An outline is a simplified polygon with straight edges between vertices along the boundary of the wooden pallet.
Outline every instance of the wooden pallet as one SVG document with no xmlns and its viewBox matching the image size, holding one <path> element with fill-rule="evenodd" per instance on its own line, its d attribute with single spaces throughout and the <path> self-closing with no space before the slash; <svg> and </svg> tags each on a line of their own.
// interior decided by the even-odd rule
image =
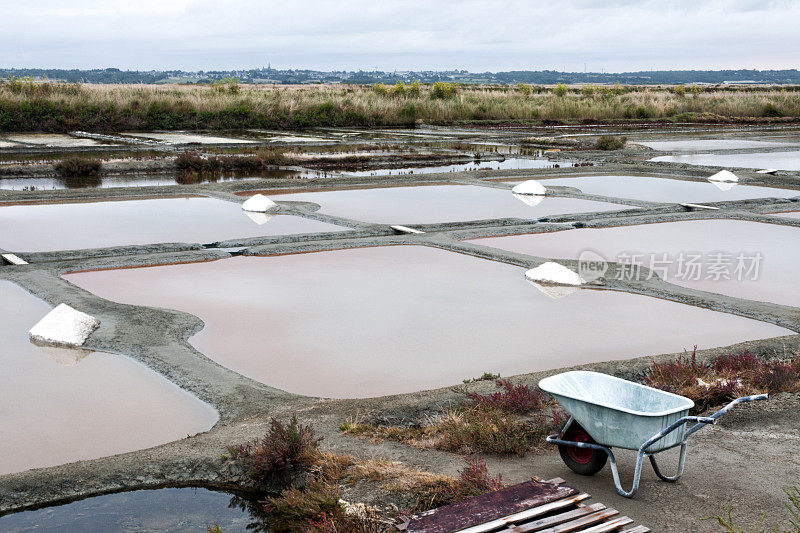
<svg viewBox="0 0 800 533">
<path fill-rule="evenodd" d="M 546 482 L 527 482 L 414 516 L 397 527 L 409 533 L 593 533 L 647 533 L 651 529 L 633 524 L 633 520 L 625 516 L 619 516 L 619 512 L 600 503 L 586 504 L 589 494 L 581 493 L 565 485 L 563 479 L 557 478 Z M 510 508 L 515 511 L 507 514 Z"/>
</svg>

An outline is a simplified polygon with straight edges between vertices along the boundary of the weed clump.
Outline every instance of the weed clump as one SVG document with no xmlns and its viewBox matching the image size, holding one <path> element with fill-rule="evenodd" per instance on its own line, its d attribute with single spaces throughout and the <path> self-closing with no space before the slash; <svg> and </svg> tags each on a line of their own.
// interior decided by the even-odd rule
<svg viewBox="0 0 800 533">
<path fill-rule="evenodd" d="M 70 156 L 54 164 L 54 167 L 61 177 L 65 178 L 88 177 L 95 177 L 99 175 L 102 167 L 101 161 L 80 156 Z"/>
<path fill-rule="evenodd" d="M 762 112 L 762 116 L 767 117 L 783 117 L 784 113 L 773 103 L 767 103 L 763 108 Z"/>
<path fill-rule="evenodd" d="M 450 503 L 457 502 L 472 497 L 499 490 L 505 487 L 500 474 L 493 478 L 489 473 L 484 458 L 465 458 L 466 463 L 463 469 L 459 471 L 459 477 L 450 490 L 445 492 L 445 498 Z"/>
<path fill-rule="evenodd" d="M 536 410 L 541 410 L 548 400 L 548 397 L 540 390 L 532 388 L 526 385 L 517 385 L 506 379 L 496 380 L 496 386 L 503 390 L 486 396 L 475 393 L 467 393 L 467 398 L 473 402 L 476 406 L 481 405 L 485 405 L 505 413 L 524 414 Z"/>
<path fill-rule="evenodd" d="M 311 425 L 301 425 L 295 415 L 289 423 L 285 424 L 275 419 L 271 420 L 269 429 L 262 439 L 240 446 L 235 450 L 231 450 L 234 457 L 244 463 L 252 480 L 259 486 L 264 486 L 276 478 L 285 478 L 291 473 L 310 467 L 317 459 L 319 455 L 318 447 L 323 437 L 317 437 Z"/>
<path fill-rule="evenodd" d="M 723 512 L 719 515 L 708 517 L 702 520 L 715 520 L 723 530 L 730 533 L 745 533 L 748 531 L 752 533 L 766 533 L 764 526 L 764 522 L 767 516 L 766 512 L 761 516 L 755 528 L 744 530 L 733 516 L 733 505 L 729 503 L 723 508 Z M 784 490 L 788 500 L 784 505 L 789 512 L 789 517 L 790 529 L 782 529 L 780 523 L 776 523 L 775 527 L 768 531 L 787 533 L 800 533 L 800 487 L 795 486 Z"/>
<path fill-rule="evenodd" d="M 689 356 L 681 357 L 674 361 L 662 363 L 654 362 L 643 378 L 644 383 L 653 387 L 689 397 L 697 403 L 693 412 L 701 412 L 709 408 L 721 405 L 741 396 L 760 393 L 795 392 L 800 391 L 800 358 L 795 358 L 787 361 L 762 359 L 748 352 L 719 356 L 709 364 L 699 363 L 694 352 Z"/>
<path fill-rule="evenodd" d="M 624 147 L 627 141 L 627 137 L 621 137 L 607 136 L 605 135 L 598 138 L 596 145 L 596 149 L 608 151 L 612 150 L 616 150 L 620 149 Z"/>
</svg>

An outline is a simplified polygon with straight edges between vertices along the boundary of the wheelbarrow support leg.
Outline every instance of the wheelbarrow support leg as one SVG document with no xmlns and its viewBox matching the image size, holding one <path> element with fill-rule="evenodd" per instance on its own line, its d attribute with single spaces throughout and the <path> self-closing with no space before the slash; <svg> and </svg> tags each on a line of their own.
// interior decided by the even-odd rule
<svg viewBox="0 0 800 533">
<path fill-rule="evenodd" d="M 651 465 L 656 475 L 662 480 L 668 482 L 675 482 L 683 475 L 684 469 L 687 446 L 685 441 L 681 446 L 678 468 L 678 473 L 674 476 L 667 476 L 662 473 L 659 468 L 654 454 L 649 454 Z"/>
</svg>

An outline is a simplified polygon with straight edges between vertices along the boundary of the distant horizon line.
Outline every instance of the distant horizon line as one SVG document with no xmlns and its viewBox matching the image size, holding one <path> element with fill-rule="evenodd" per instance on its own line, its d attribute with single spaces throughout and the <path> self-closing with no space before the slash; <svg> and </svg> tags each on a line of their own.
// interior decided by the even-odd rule
<svg viewBox="0 0 800 533">
<path fill-rule="evenodd" d="M 494 71 L 490 70 L 470 70 L 462 68 L 438 69 L 398 69 L 385 70 L 375 69 L 367 70 L 363 68 L 355 69 L 319 69 L 303 67 L 287 67 L 277 68 L 269 66 L 218 69 L 205 69 L 189 70 L 181 68 L 157 68 L 143 69 L 139 68 L 99 67 L 84 68 L 76 67 L 64 67 L 0 66 L 0 71 L 23 70 L 103 71 L 140 72 L 168 72 L 201 73 L 248 71 L 301 71 L 331 73 L 343 72 L 352 73 L 382 73 L 386 74 L 401 73 L 456 73 L 479 74 L 496 74 L 520 72 L 570 74 L 594 74 L 601 75 L 659 73 L 701 72 L 713 73 L 734 72 L 798 72 L 800 67 L 790 68 L 775 68 L 763 69 L 751 67 L 716 69 L 685 68 L 667 69 L 635 70 L 611 71 L 601 70 L 578 71 L 547 69 L 525 69 L 521 68 Z"/>
</svg>

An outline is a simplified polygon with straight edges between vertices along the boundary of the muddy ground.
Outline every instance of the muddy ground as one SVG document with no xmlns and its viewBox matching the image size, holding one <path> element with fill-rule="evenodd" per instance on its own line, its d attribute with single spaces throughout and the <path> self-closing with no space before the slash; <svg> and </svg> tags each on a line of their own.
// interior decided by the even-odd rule
<svg viewBox="0 0 800 533">
<path fill-rule="evenodd" d="M 99 318 L 102 325 L 88 340 L 87 348 L 132 356 L 217 408 L 222 418 L 209 432 L 153 448 L 112 457 L 0 476 L 0 514 L 31 507 L 120 490 L 186 485 L 231 486 L 242 474 L 222 458 L 227 446 L 262 436 L 268 417 L 287 417 L 295 413 L 325 436 L 325 448 L 367 457 L 388 457 L 440 473 L 455 474 L 464 462 L 460 456 L 393 443 L 379 443 L 341 435 L 337 427 L 354 413 L 380 423 L 415 424 L 460 396 L 449 388 L 375 399 L 329 400 L 293 395 L 250 380 L 211 361 L 188 344 L 186 340 L 203 326 L 201 319 L 181 312 L 119 304 L 97 297 L 59 278 L 60 273 L 79 270 L 229 258 L 232 247 L 245 254 L 264 255 L 379 245 L 426 245 L 531 268 L 547 259 L 461 242 L 466 238 L 561 230 L 584 226 L 600 227 L 707 218 L 741 219 L 800 227 L 800 221 L 770 216 L 770 212 L 800 210 L 800 172 L 782 171 L 770 176 L 737 169 L 742 183 L 798 189 L 799 198 L 717 202 L 718 211 L 696 210 L 677 205 L 585 195 L 573 188 L 556 188 L 547 194 L 622 203 L 637 209 L 550 217 L 544 221 L 507 219 L 416 226 L 425 234 L 402 235 L 387 226 L 323 215 L 313 203 L 280 202 L 280 211 L 349 227 L 351 232 L 242 239 L 216 243 L 157 244 L 106 249 L 37 253 L 9 249 L 31 263 L 21 266 L 0 265 L 0 278 L 11 280 L 52 304 L 65 302 Z M 564 466 L 555 450 L 545 449 L 520 457 L 488 457 L 489 467 L 509 482 L 556 476 L 657 531 L 714 531 L 718 529 L 701 518 L 718 514 L 729 501 L 746 523 L 755 523 L 765 510 L 772 521 L 784 517 L 782 488 L 800 483 L 800 394 L 784 393 L 762 403 L 743 406 L 712 428 L 703 430 L 690 442 L 686 473 L 677 484 L 662 483 L 646 467 L 639 493 L 631 500 L 615 494 L 608 467 L 593 478 L 577 477 Z M 652 175 L 700 181 L 720 168 L 646 162 L 652 156 L 665 154 L 635 145 L 613 152 L 590 151 L 591 137 L 568 150 L 552 153 L 554 158 L 594 162 L 595 167 L 489 171 L 404 176 L 313 178 L 297 181 L 262 180 L 159 187 L 41 191 L 0 191 L 0 204 L 195 195 L 242 203 L 247 197 L 233 193 L 287 189 L 321 190 L 345 187 L 439 183 L 459 183 L 511 189 L 498 179 L 601 174 Z M 619 290 L 659 297 L 766 321 L 800 333 L 800 308 L 746 300 L 679 287 L 658 279 L 613 280 L 614 264 L 604 280 L 591 287 L 595 290 Z M 797 335 L 699 352 L 701 359 L 744 348 L 768 355 L 798 353 Z M 653 359 L 671 359 L 675 354 L 641 354 L 642 358 L 583 366 L 629 378 L 639 376 Z M 731 131 L 696 127 L 695 137 L 738 138 L 797 136 L 794 130 L 736 128 Z M 619 457 L 624 483 L 630 484 L 633 456 L 623 452 Z M 520 136 L 491 131 L 485 138 L 499 142 L 517 142 Z M 552 371 L 514 377 L 521 382 L 533 384 Z M 347 496 L 369 501 L 371 494 L 363 492 Z M 491 384 L 478 383 L 474 390 L 489 390 Z M 647 139 L 660 138 L 651 131 Z"/>
</svg>

